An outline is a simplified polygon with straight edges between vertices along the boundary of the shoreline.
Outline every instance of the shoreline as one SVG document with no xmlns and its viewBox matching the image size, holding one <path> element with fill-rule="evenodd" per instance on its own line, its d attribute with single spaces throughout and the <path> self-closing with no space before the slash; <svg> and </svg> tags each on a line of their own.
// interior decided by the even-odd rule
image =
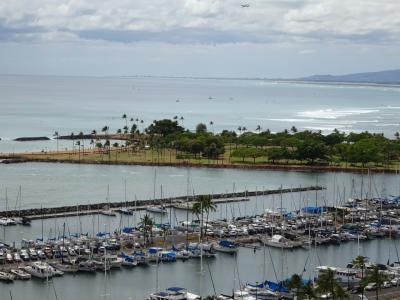
<svg viewBox="0 0 400 300">
<path fill-rule="evenodd" d="M 384 173 L 397 174 L 399 170 L 386 168 L 372 168 L 329 166 L 305 165 L 298 165 L 258 164 L 254 165 L 250 164 L 220 163 L 197 163 L 185 161 L 179 162 L 143 162 L 134 161 L 130 162 L 122 161 L 111 161 L 107 160 L 99 161 L 80 159 L 82 160 L 42 158 L 28 158 L 16 155 L 14 156 L 10 156 L 0 157 L 0 162 L 5 164 L 10 163 L 24 163 L 28 162 L 49 163 L 64 163 L 75 164 L 98 165 L 112 165 L 119 166 L 123 165 L 128 166 L 148 166 L 171 167 L 196 168 L 236 169 L 251 170 L 269 170 L 284 171 L 307 172 L 339 172 L 348 173 L 365 174 L 369 172 L 374 173 Z"/>
</svg>

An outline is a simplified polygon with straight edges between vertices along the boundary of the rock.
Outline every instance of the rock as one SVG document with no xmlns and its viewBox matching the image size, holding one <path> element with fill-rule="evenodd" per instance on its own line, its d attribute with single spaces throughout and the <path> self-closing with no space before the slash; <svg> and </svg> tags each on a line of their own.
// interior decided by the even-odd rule
<svg viewBox="0 0 400 300">
<path fill-rule="evenodd" d="M 39 141 L 50 140 L 50 138 L 43 136 L 41 137 L 20 137 L 13 140 L 15 141 Z"/>
</svg>

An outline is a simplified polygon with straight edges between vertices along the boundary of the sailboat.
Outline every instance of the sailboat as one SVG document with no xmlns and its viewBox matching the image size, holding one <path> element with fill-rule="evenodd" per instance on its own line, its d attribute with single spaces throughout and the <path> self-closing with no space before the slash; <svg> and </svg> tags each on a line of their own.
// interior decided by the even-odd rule
<svg viewBox="0 0 400 300">
<path fill-rule="evenodd" d="M 166 214 L 167 212 L 167 210 L 163 207 L 162 203 L 161 205 L 151 205 L 146 207 L 146 211 L 154 213 Z M 154 175 L 153 193 L 153 200 L 155 200 L 156 194 L 155 188 L 156 184 L 156 179 L 157 175 L 156 170 L 155 168 Z M 162 184 L 161 187 L 161 198 L 163 197 L 162 188 Z"/>
<path fill-rule="evenodd" d="M 106 201 L 107 199 L 107 204 L 100 213 L 107 216 L 116 216 L 116 215 L 115 211 L 111 210 L 109 200 L 109 184 L 107 187 L 107 196 Z"/>
<path fill-rule="evenodd" d="M 19 216 L 14 219 L 16 223 L 25 226 L 30 226 L 31 224 L 31 219 L 27 217 L 23 216 L 21 216 L 22 202 L 22 190 L 20 185 L 19 187 L 18 197 L 17 200 L 15 209 L 16 208 L 17 210 L 17 204 L 18 206 L 19 212 Z"/>
</svg>

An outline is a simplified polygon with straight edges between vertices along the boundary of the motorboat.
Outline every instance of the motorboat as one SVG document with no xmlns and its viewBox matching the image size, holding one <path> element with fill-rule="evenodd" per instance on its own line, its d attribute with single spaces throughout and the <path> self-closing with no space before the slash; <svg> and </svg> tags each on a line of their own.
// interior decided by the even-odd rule
<svg viewBox="0 0 400 300">
<path fill-rule="evenodd" d="M 278 248 L 289 249 L 293 249 L 294 247 L 294 246 L 293 242 L 287 239 L 281 235 L 275 234 L 270 238 L 266 238 L 262 240 L 262 241 L 264 245 Z"/>
<path fill-rule="evenodd" d="M 50 278 L 54 276 L 53 268 L 46 263 L 40 261 L 36 261 L 27 266 L 24 267 L 23 270 L 28 273 L 34 277 L 42 279 Z"/>
<path fill-rule="evenodd" d="M 15 275 L 6 272 L 0 271 L 0 281 L 11 282 L 15 279 Z"/>
<path fill-rule="evenodd" d="M 30 274 L 26 272 L 22 269 L 12 269 L 11 268 L 10 273 L 14 275 L 16 279 L 24 280 L 28 280 L 31 279 L 31 274 Z"/>
<path fill-rule="evenodd" d="M 153 206 L 148 206 L 146 207 L 146 211 L 154 213 L 165 214 L 167 213 L 167 211 L 164 207 L 160 206 L 155 206 L 155 205 Z"/>
<path fill-rule="evenodd" d="M 342 268 L 326 266 L 318 266 L 316 267 L 317 275 L 319 276 L 324 273 L 330 270 L 334 273 L 335 279 L 344 284 L 350 284 L 359 283 L 361 279 L 357 276 L 358 274 L 358 270 L 351 268 Z"/>
</svg>

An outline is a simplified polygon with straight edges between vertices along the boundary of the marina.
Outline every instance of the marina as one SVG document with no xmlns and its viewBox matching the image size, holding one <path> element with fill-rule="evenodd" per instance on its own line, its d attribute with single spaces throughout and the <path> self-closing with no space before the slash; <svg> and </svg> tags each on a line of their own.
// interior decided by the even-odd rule
<svg viewBox="0 0 400 300">
<path fill-rule="evenodd" d="M 233 286 L 238 291 L 240 281 L 254 284 L 268 278 L 276 283 L 296 273 L 304 273 L 307 278 L 315 278 L 317 266 L 326 265 L 345 268 L 359 253 L 369 257 L 372 261 L 384 264 L 397 261 L 398 227 L 394 220 L 398 218 L 395 197 L 382 196 L 398 192 L 397 175 L 371 175 L 371 182 L 378 187 L 384 182 L 387 193 L 381 193 L 379 188 L 374 188 L 374 198 L 369 198 L 368 176 L 341 174 L 322 174 L 292 173 L 297 177 L 311 177 L 309 186 L 316 182 L 325 189 L 312 190 L 281 193 L 279 187 L 276 194 L 263 194 L 263 188 L 254 188 L 254 195 L 246 197 L 245 191 L 234 195 L 235 202 L 225 202 L 226 198 L 216 199 L 216 211 L 210 212 L 209 221 L 203 220 L 203 240 L 213 244 L 215 253 L 208 257 L 203 252 L 203 265 L 199 251 L 186 250 L 187 243 L 198 243 L 201 221 L 187 209 L 187 197 L 183 197 L 183 209 L 165 206 L 167 214 L 154 213 L 128 207 L 113 208 L 116 217 L 99 214 L 103 207 L 91 215 L 79 215 L 76 210 L 71 215 L 63 214 L 54 218 L 36 219 L 32 218 L 30 226 L 18 225 L 3 226 L 3 232 L 0 236 L 9 246 L 5 252 L 17 253 L 21 258 L 20 266 L 29 266 L 32 262 L 29 248 L 22 252 L 22 239 L 33 240 L 37 256 L 46 254 L 45 245 L 62 245 L 62 235 L 65 243 L 81 238 L 90 244 L 101 240 L 106 243 L 116 240 L 123 247 L 119 250 L 108 250 L 109 254 L 122 260 L 121 267 L 111 268 L 107 277 L 109 293 L 115 297 L 131 298 L 126 292 L 113 289 L 112 284 L 134 280 L 141 283 L 144 288 L 138 299 L 145 299 L 156 290 L 154 279 L 157 272 L 160 276 L 160 290 L 173 286 L 183 286 L 195 294 L 204 296 L 214 294 L 208 268 L 218 288 L 217 294 L 231 295 Z M 65 275 L 61 277 L 50 277 L 49 286 L 55 285 L 58 297 L 63 295 L 63 286 L 78 278 L 88 284 L 99 283 L 104 280 L 104 257 L 101 252 L 71 267 L 69 250 L 67 246 L 61 253 L 68 253 L 68 258 L 42 258 Z M 146 213 L 150 214 L 157 225 L 153 227 L 153 246 L 144 245 L 144 236 L 139 224 Z M 47 294 L 54 298 L 54 292 L 50 289 L 42 290 L 36 279 L 20 281 L 14 278 L 12 286 L 24 285 L 24 289 L 38 289 L 40 295 Z M 134 250 L 146 253 L 155 246 L 163 257 L 158 272 L 153 258 L 146 264 L 146 256 L 134 255 Z M 234 257 L 238 259 L 240 278 L 222 280 L 220 268 L 234 268 Z M 135 228 L 130 244 L 138 243 L 139 248 L 124 248 L 124 227 Z M 219 241 L 232 241 L 238 246 L 228 251 L 217 251 Z M 3 267 L 6 273 L 14 275 L 10 269 L 19 270 L 18 265 L 3 260 Z M 171 273 L 182 272 L 190 277 L 189 281 L 179 276 L 167 277 Z M 271 172 L 271 179 L 283 175 L 290 178 L 291 173 Z M 202 182 L 196 171 L 191 171 L 192 181 Z M 267 245 L 266 241 L 276 236 L 277 246 Z M 371 225 L 381 221 L 383 225 L 377 230 Z M 158 225 L 162 224 L 168 228 L 166 236 Z M 338 187 L 347 188 L 348 193 L 338 192 Z M 358 228 L 342 226 L 346 223 L 355 224 Z M 291 246 L 286 249 L 282 246 L 284 240 Z M 344 252 L 345 261 L 335 252 Z M 152 178 L 153 169 L 149 168 L 149 178 Z M 100 287 L 97 294 L 105 294 Z M 79 253 L 79 249 L 71 248 L 75 253 Z M 12 288 L 14 297 L 19 294 Z M 109 198 L 114 198 L 112 189 Z M 365 213 L 365 207 L 369 207 L 369 212 Z M 107 235 L 98 237 L 99 232 Z M 164 173 L 161 167 L 157 173 Z M 229 274 L 238 273 L 232 269 Z M 255 275 L 250 269 L 257 270 Z M 53 250 L 58 248 L 46 246 Z M 143 284 L 143 280 L 151 281 Z M 236 189 L 241 187 L 236 183 Z M 23 201 L 29 201 L 24 196 Z M 254 171 L 254 175 L 261 173 Z"/>
</svg>

